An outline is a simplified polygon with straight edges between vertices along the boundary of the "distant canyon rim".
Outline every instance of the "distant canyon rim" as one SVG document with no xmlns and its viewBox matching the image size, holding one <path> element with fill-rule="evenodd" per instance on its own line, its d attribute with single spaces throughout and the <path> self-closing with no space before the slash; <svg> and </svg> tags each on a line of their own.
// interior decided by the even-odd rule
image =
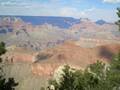
<svg viewBox="0 0 120 90">
<path fill-rule="evenodd" d="M 86 18 L 76 19 L 69 17 L 42 17 L 12 16 L 0 16 L 0 41 L 4 41 L 6 44 L 8 52 L 3 56 L 4 60 L 7 60 L 7 62 L 11 63 L 17 63 L 21 62 L 26 63 L 30 63 L 31 65 L 31 70 L 35 75 L 46 76 L 44 75 L 49 76 L 53 75 L 55 70 L 60 66 L 66 64 L 67 64 L 74 67 L 83 69 L 88 65 L 94 63 L 98 60 L 105 62 L 109 62 L 112 58 L 112 56 L 120 50 L 120 33 L 118 30 L 118 26 L 113 23 L 106 22 L 103 20 L 99 20 L 95 22 L 92 21 Z"/>
</svg>

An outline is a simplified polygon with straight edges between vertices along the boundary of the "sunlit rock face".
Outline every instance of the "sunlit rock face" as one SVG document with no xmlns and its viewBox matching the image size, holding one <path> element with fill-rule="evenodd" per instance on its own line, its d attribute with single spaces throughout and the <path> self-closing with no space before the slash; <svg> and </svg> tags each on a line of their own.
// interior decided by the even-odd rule
<svg viewBox="0 0 120 90">
<path fill-rule="evenodd" d="M 26 62 L 31 64 L 30 68 L 31 72 L 35 75 L 42 76 L 52 76 L 55 70 L 60 66 L 66 64 L 73 66 L 77 68 L 84 68 L 88 65 L 92 63 L 94 63 L 98 60 L 105 62 L 106 62 L 112 58 L 113 54 L 113 53 L 117 53 L 119 49 L 120 37 L 120 32 L 117 31 L 118 27 L 114 24 L 101 21 L 97 22 L 94 22 L 86 18 L 78 19 L 71 18 L 65 17 L 67 18 L 51 17 L 55 19 L 54 20 L 49 17 L 45 17 L 41 19 L 42 21 L 36 19 L 34 19 L 38 21 L 36 25 L 34 21 L 30 22 L 32 19 L 28 18 L 26 22 L 25 18 L 27 17 L 3 17 L 5 18 L 0 18 L 0 41 L 4 41 L 6 44 L 7 48 L 14 46 L 16 47 L 13 51 L 9 50 L 4 57 L 8 62 L 15 63 L 19 62 L 26 63 Z M 70 41 L 69 40 L 75 40 L 73 41 L 68 42 Z"/>
<path fill-rule="evenodd" d="M 28 51 L 24 49 L 13 47 L 6 48 L 10 50 L 10 52 L 8 51 L 5 55 L 3 60 L 7 60 L 8 63 L 4 66 L 4 70 L 6 73 L 5 77 L 14 77 L 17 82 L 19 82 L 19 84 L 17 88 L 17 90 L 28 90 L 39 89 L 44 86 L 45 87 L 47 87 L 48 83 L 47 83 L 49 79 L 53 78 L 52 77 L 56 79 L 59 84 L 59 82 L 61 77 L 63 66 L 67 64 L 68 65 L 76 69 L 80 69 L 84 70 L 85 67 L 90 64 L 94 63 L 98 60 L 108 63 L 111 59 L 112 56 L 120 50 L 120 44 L 111 44 L 97 47 L 91 48 L 83 48 L 76 44 L 76 42 L 70 41 L 56 47 L 40 51 L 41 52 L 35 52 L 28 50 Z M 13 58 L 11 61 L 11 57 Z M 13 56 L 15 57 L 12 57 Z"/>
<path fill-rule="evenodd" d="M 72 39 L 72 36 L 67 33 L 64 28 L 61 28 L 57 26 L 47 23 L 44 23 L 39 25 L 35 25 L 29 22 L 26 22 L 19 17 L 4 17 L 0 19 L 0 39 L 1 37 L 0 41 L 4 41 L 5 42 L 7 46 L 16 45 L 18 47 L 27 48 L 35 51 L 39 51 L 39 50 L 47 48 L 57 46 L 55 45 L 61 44 L 65 41 L 69 39 Z"/>
<path fill-rule="evenodd" d="M 100 46 L 92 48 L 83 48 L 76 44 L 76 42 L 68 42 L 62 45 L 60 45 L 54 48 L 48 49 L 41 51 L 38 53 L 36 54 L 40 57 L 32 64 L 32 72 L 37 75 L 44 76 L 44 75 L 49 76 L 53 76 L 55 71 L 61 66 L 66 65 L 66 64 L 78 69 L 83 69 L 84 71 L 84 68 L 88 66 L 90 64 L 94 63 L 98 60 L 103 61 L 101 62 L 107 63 L 111 60 L 115 53 L 118 53 L 120 49 L 120 45 L 118 44 L 112 44 Z M 43 58 L 44 57 L 46 58 Z"/>
<path fill-rule="evenodd" d="M 94 22 L 86 18 L 77 19 L 68 17 L 44 17 L 20 16 L 0 16 L 0 41 L 4 41 L 5 42 L 7 46 L 15 45 L 18 47 L 20 47 L 30 49 L 36 51 L 42 50 L 48 48 L 50 48 L 63 43 L 68 40 L 78 40 L 78 41 L 82 38 L 90 39 L 88 38 L 94 39 L 109 40 L 107 39 L 114 40 L 120 40 L 120 32 L 117 31 L 118 28 L 117 25 L 116 25 L 112 23 L 108 23 L 104 21 L 99 20 L 96 22 Z"/>
<path fill-rule="evenodd" d="M 54 73 L 54 72 L 59 66 L 59 64 L 51 64 L 47 63 L 49 64 L 45 64 L 35 63 L 37 64 L 33 64 L 32 67 L 32 72 L 34 75 L 43 76 L 52 77 Z"/>
<path fill-rule="evenodd" d="M 12 55 L 11 56 L 7 56 L 6 59 L 9 60 L 7 61 L 11 63 L 20 62 L 33 62 L 32 59 L 33 57 L 30 55 L 18 53 L 12 53 Z"/>
</svg>

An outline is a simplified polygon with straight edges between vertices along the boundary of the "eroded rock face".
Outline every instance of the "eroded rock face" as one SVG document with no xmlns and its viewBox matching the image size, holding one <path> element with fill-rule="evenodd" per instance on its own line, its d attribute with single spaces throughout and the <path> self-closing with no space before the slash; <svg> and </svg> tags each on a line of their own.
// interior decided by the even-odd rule
<svg viewBox="0 0 120 90">
<path fill-rule="evenodd" d="M 15 53 L 12 58 L 13 58 L 13 62 L 33 62 L 33 56 L 31 55 L 19 53 Z"/>
<path fill-rule="evenodd" d="M 61 45 L 56 46 L 56 47 L 44 50 L 43 51 L 30 53 L 30 51 L 23 50 L 19 49 L 19 50 L 17 49 L 14 51 L 7 52 L 5 55 L 4 60 L 8 60 L 6 61 L 13 63 L 20 62 L 24 63 L 26 62 L 31 64 L 31 66 L 30 70 L 32 71 L 33 75 L 44 76 L 48 76 L 46 77 L 52 76 L 54 72 L 58 67 L 62 65 L 67 64 L 76 68 L 84 69 L 86 67 L 90 64 L 94 63 L 98 60 L 99 60 L 106 63 L 109 62 L 114 54 L 119 52 L 120 48 L 120 44 L 113 44 L 107 45 L 91 48 L 85 48 L 81 47 L 77 44 L 75 42 L 69 41 L 71 42 L 67 42 Z M 37 59 L 35 58 L 38 57 Z"/>
<path fill-rule="evenodd" d="M 95 47 L 107 45 L 115 43 L 118 44 L 120 44 L 120 39 L 113 40 L 111 39 L 103 39 L 105 40 L 101 39 L 87 38 L 80 38 L 80 40 L 76 42 L 76 44 L 82 47 L 87 48 L 95 48 Z"/>
<path fill-rule="evenodd" d="M 33 64 L 32 67 L 32 71 L 34 75 L 45 76 L 50 76 L 48 77 L 53 76 L 54 72 L 60 65 L 61 64 L 51 64 L 47 63 L 49 64 L 45 64 L 35 63 L 37 64 Z"/>
<path fill-rule="evenodd" d="M 58 67 L 62 65 L 67 64 L 71 66 L 76 68 L 83 69 L 89 65 L 89 64 L 93 64 L 94 63 L 98 60 L 102 61 L 103 62 L 107 63 L 111 60 L 113 55 L 116 53 L 118 53 L 120 49 L 120 45 L 118 44 L 113 45 L 115 44 L 113 44 L 101 46 L 93 48 L 81 48 L 80 46 L 70 42 L 63 44 L 51 49 L 46 49 L 46 50 L 39 52 L 39 54 L 43 54 L 44 51 L 44 53 L 45 55 L 50 54 L 53 56 L 46 58 L 47 59 L 40 61 L 42 60 L 39 60 L 34 63 L 33 62 L 32 68 L 32 72 L 37 75 L 44 76 L 44 75 L 48 76 L 52 76 L 54 72 Z"/>
<path fill-rule="evenodd" d="M 7 54 L 4 58 L 7 62 L 13 63 L 18 62 L 25 62 L 32 63 L 33 61 L 33 56 L 31 55 L 19 53 L 12 53 L 10 54 L 11 53 Z"/>
<path fill-rule="evenodd" d="M 21 62 L 26 63 L 24 62 L 30 63 L 34 62 L 34 53 L 33 53 L 30 51 L 24 50 L 26 49 L 18 48 L 13 46 L 12 48 L 12 46 L 7 48 L 7 52 L 2 56 L 3 60 L 3 62 L 7 62 L 12 63 Z"/>
</svg>

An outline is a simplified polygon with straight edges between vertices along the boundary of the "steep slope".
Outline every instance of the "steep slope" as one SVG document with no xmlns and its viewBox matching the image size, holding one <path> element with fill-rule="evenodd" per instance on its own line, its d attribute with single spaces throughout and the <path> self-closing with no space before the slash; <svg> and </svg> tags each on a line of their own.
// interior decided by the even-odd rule
<svg viewBox="0 0 120 90">
<path fill-rule="evenodd" d="M 76 40 L 80 41 L 81 39 L 82 38 L 89 39 L 108 40 L 112 40 L 114 43 L 114 40 L 120 41 L 120 32 L 117 31 L 118 27 L 115 24 L 105 23 L 101 25 L 97 24 L 86 18 L 77 19 L 66 17 L 42 17 L 18 16 L 1 16 L 0 19 L 0 41 L 4 41 L 7 45 L 8 46 L 15 45 L 18 47 L 20 47 L 35 50 L 37 51 L 43 49 L 55 46 L 59 44 L 62 44 L 64 41 L 72 39 L 72 40 Z M 68 24 L 69 24 L 67 28 L 65 28 L 59 27 L 64 25 Z M 38 24 L 35 24 L 35 20 L 36 22 Z M 39 24 L 41 25 L 38 25 Z"/>
<path fill-rule="evenodd" d="M 72 38 L 72 36 L 70 36 L 70 35 L 65 32 L 67 31 L 62 31 L 58 28 L 57 27 L 53 27 L 50 25 L 46 24 L 44 25 L 35 27 L 34 30 L 35 31 L 27 31 L 23 29 L 17 30 L 12 33 L 12 34 L 10 33 L 6 34 L 3 38 L 3 39 L 7 46 L 16 45 L 16 46 L 30 49 L 38 51 L 39 50 L 46 48 L 52 47 L 58 44 L 60 44 L 64 42 L 64 41 Z M 2 38 L 2 35 L 1 36 Z"/>
<path fill-rule="evenodd" d="M 50 49 L 47 49 L 36 53 L 36 52 L 31 51 L 20 48 L 18 48 L 14 46 L 8 48 L 7 47 L 8 51 L 4 56 L 4 59 L 2 60 L 9 60 L 9 63 L 12 59 L 12 63 L 10 63 L 5 64 L 4 69 L 4 70 L 6 73 L 5 77 L 14 77 L 17 82 L 19 82 L 19 84 L 16 88 L 16 90 L 28 90 L 39 89 L 43 86 L 47 86 L 47 82 L 50 77 L 53 76 L 54 72 L 60 67 L 58 66 L 63 66 L 64 64 L 68 64 L 75 68 L 79 68 L 84 69 L 87 65 L 95 62 L 98 60 L 102 61 L 106 63 L 110 61 L 113 55 L 119 51 L 120 49 L 120 44 L 113 44 L 101 46 L 94 48 L 81 48 L 80 46 L 76 45 L 76 42 L 70 41 L 63 44 Z"/>
<path fill-rule="evenodd" d="M 3 67 L 5 74 L 6 72 L 5 76 L 6 78 L 13 77 L 14 77 L 15 81 L 18 82 L 18 86 L 14 88 L 16 89 L 14 90 L 41 90 L 41 87 L 47 87 L 48 83 L 47 85 L 48 79 L 48 78 L 44 76 L 40 77 L 41 76 L 33 75 L 33 73 L 31 71 L 31 64 L 25 63 L 16 63 L 12 64 L 7 64 Z"/>
<path fill-rule="evenodd" d="M 39 52 L 36 52 L 20 48 L 14 47 L 15 46 L 11 47 L 8 48 L 8 52 L 3 56 L 4 60 L 7 60 L 7 62 L 18 63 L 16 62 L 24 63 L 26 62 L 31 64 L 31 68 L 30 68 L 33 74 L 43 76 L 48 76 L 46 77 L 53 75 L 54 71 L 60 66 L 66 64 L 67 64 L 73 67 L 78 68 L 84 69 L 87 65 L 94 63 L 98 60 L 102 61 L 103 62 L 107 63 L 111 60 L 114 55 L 120 51 L 120 44 L 113 44 L 105 45 L 97 47 L 91 48 L 83 48 L 81 47 L 73 41 L 68 41 L 61 45 L 59 45 L 53 48 L 46 49 Z"/>
<path fill-rule="evenodd" d="M 7 46 L 15 45 L 15 46 L 29 49 L 36 50 L 36 51 L 46 48 L 52 47 L 58 44 L 60 44 L 64 42 L 64 41 L 72 38 L 72 36 L 71 36 L 67 33 L 63 29 L 58 27 L 60 25 L 52 25 L 53 23 L 52 24 L 52 19 L 58 20 L 59 21 L 59 20 L 63 21 L 63 22 L 58 22 L 62 24 L 64 22 L 63 19 L 61 16 L 61 18 L 59 17 L 48 17 L 50 18 L 45 17 L 41 18 L 43 17 L 33 17 L 30 18 L 29 16 L 23 17 L 25 16 L 18 17 L 10 16 L 6 17 L 8 16 L 3 16 L 1 17 L 0 18 L 0 41 L 4 41 L 5 42 Z M 42 20 L 44 21 L 44 18 L 46 23 L 40 23 L 42 24 L 39 25 L 35 25 L 30 23 L 33 22 L 34 22 L 34 18 L 36 21 L 36 18 L 39 20 Z M 69 22 L 77 22 L 72 18 L 67 18 L 71 21 Z M 24 20 L 29 19 L 28 21 L 30 20 L 31 22 L 27 22 Z M 47 22 L 51 22 L 51 24 L 47 24 Z M 33 18 L 33 21 L 31 21 L 31 18 L 32 18 Z M 55 24 L 55 21 L 54 22 Z"/>
<path fill-rule="evenodd" d="M 112 39 L 110 40 L 119 39 L 120 41 L 120 32 L 118 30 L 118 26 L 114 24 L 107 23 L 101 24 L 103 25 L 97 24 L 96 23 L 91 21 L 92 20 L 86 19 L 82 19 L 80 23 L 78 24 L 74 24 L 70 29 L 69 31 L 68 29 L 68 33 L 71 33 L 71 35 L 74 35 L 78 37 L 78 41 L 82 36 L 82 38 L 86 38 L 101 39 Z"/>
<path fill-rule="evenodd" d="M 49 75 L 53 74 L 56 69 L 60 66 L 66 64 L 70 65 L 76 68 L 81 68 L 83 69 L 88 65 L 92 63 L 94 63 L 98 60 L 105 62 L 105 63 L 110 61 L 112 58 L 112 56 L 120 50 L 120 44 L 107 45 L 94 48 L 82 48 L 74 43 L 75 42 L 68 42 L 66 43 L 53 48 L 44 50 L 38 53 L 35 60 L 37 61 L 33 64 L 33 69 L 32 67 L 33 73 L 40 75 L 42 75 L 40 72 L 43 72 L 43 75 L 45 74 Z M 47 68 L 48 67 L 50 68 Z"/>
</svg>

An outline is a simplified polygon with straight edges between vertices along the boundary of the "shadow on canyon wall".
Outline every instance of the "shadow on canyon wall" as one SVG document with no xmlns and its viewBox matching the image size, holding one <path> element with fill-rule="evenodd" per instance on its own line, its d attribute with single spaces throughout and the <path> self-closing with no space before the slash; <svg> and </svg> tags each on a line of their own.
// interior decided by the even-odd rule
<svg viewBox="0 0 120 90">
<path fill-rule="evenodd" d="M 115 53 L 108 48 L 106 47 L 101 47 L 100 50 L 99 54 L 101 58 L 102 57 L 105 58 L 109 60 L 111 60 L 113 57 Z"/>
</svg>

